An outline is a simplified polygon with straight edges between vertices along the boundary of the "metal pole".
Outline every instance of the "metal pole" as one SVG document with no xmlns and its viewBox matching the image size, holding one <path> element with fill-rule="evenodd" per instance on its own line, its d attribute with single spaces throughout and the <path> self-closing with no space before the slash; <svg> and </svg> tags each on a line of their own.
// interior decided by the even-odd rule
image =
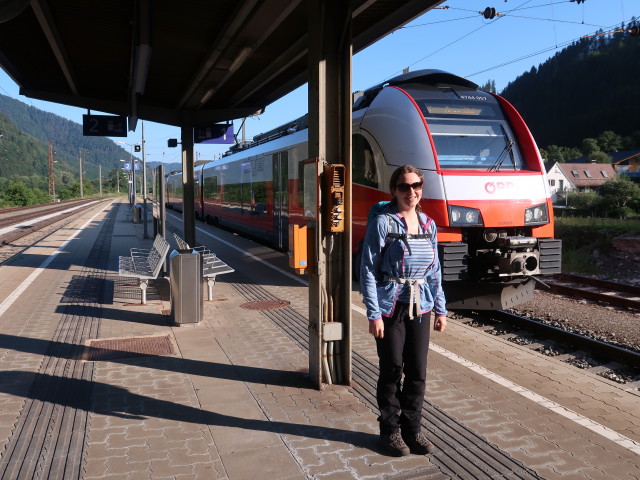
<svg viewBox="0 0 640 480">
<path fill-rule="evenodd" d="M 102 197 L 102 184 L 101 169 L 101 165 L 99 165 L 99 187 L 100 197 Z"/>
<path fill-rule="evenodd" d="M 143 238 L 145 239 L 149 238 L 147 228 L 147 190 L 146 167 L 145 143 L 144 134 L 144 121 L 142 121 L 142 163 L 143 175 L 142 179 L 143 211 Z"/>
<path fill-rule="evenodd" d="M 84 198 L 83 193 L 83 178 L 82 153 L 82 149 L 80 149 L 79 159 L 80 177 L 80 194 L 81 198 Z"/>
</svg>

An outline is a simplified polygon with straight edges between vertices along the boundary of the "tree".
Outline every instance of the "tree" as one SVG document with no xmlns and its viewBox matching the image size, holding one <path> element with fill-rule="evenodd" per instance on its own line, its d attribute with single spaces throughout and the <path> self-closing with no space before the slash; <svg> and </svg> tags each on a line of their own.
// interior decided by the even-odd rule
<svg viewBox="0 0 640 480">
<path fill-rule="evenodd" d="M 593 138 L 586 138 L 582 140 L 581 149 L 583 155 L 587 156 L 594 153 L 601 151 L 597 140 Z"/>
<path fill-rule="evenodd" d="M 497 93 L 496 88 L 495 80 L 488 80 L 484 85 L 480 86 L 480 90 L 492 93 Z"/>
<path fill-rule="evenodd" d="M 611 164 L 611 157 L 606 153 L 602 151 L 597 151 L 595 152 L 590 154 L 587 158 L 589 162 L 601 164 Z"/>
<path fill-rule="evenodd" d="M 546 149 L 540 149 L 541 155 L 546 162 L 555 163 L 567 163 L 580 157 L 581 153 L 579 149 L 566 147 L 564 146 L 551 145 Z"/>
<path fill-rule="evenodd" d="M 608 152 L 614 152 L 619 150 L 622 146 L 622 137 L 614 132 L 612 131 L 603 131 L 598 137 L 597 141 L 601 151 Z"/>
<path fill-rule="evenodd" d="M 607 213 L 613 214 L 622 218 L 626 218 L 631 212 L 630 205 L 634 205 L 640 200 L 640 187 L 627 177 L 622 176 L 617 178 L 609 180 L 600 187 L 600 193 L 602 197 L 602 204 Z"/>
</svg>

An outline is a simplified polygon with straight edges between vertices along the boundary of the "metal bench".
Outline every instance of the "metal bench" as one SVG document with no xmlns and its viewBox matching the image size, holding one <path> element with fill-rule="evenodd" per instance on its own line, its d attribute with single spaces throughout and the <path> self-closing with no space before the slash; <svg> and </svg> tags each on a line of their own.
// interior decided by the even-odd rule
<svg viewBox="0 0 640 480">
<path fill-rule="evenodd" d="M 203 278 L 207 279 L 208 293 L 208 301 L 213 301 L 213 288 L 217 275 L 234 272 L 235 270 L 217 257 L 217 255 L 211 252 L 202 246 L 196 247 L 192 247 L 174 232 L 173 236 L 180 250 L 189 250 L 194 251 L 200 254 L 202 259 L 202 268 Z"/>
<path fill-rule="evenodd" d="M 158 276 L 170 247 L 168 242 L 162 236 L 158 234 L 155 238 L 152 248 L 150 249 L 131 248 L 131 252 L 130 256 L 120 256 L 118 274 L 121 276 L 138 278 L 141 291 L 141 305 L 146 305 L 146 291 L 148 287 L 149 280 L 156 279 Z"/>
</svg>

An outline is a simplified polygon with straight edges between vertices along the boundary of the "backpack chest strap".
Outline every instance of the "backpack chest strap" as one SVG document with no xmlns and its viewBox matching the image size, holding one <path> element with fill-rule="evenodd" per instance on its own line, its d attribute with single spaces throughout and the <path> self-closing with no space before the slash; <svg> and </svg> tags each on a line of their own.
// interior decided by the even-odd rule
<svg viewBox="0 0 640 480">
<path fill-rule="evenodd" d="M 409 316 L 410 321 L 411 320 L 421 317 L 421 304 L 420 285 L 424 283 L 425 279 L 422 278 L 418 279 L 411 279 L 385 276 L 385 281 L 391 281 L 410 286 Z"/>
</svg>

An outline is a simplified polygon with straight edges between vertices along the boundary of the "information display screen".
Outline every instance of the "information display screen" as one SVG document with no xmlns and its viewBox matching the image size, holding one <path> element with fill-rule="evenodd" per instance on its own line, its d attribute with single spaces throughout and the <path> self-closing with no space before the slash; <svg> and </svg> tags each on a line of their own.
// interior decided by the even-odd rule
<svg viewBox="0 0 640 480">
<path fill-rule="evenodd" d="M 83 135 L 88 136 L 127 137 L 127 116 L 101 115 L 83 115 Z"/>
</svg>

